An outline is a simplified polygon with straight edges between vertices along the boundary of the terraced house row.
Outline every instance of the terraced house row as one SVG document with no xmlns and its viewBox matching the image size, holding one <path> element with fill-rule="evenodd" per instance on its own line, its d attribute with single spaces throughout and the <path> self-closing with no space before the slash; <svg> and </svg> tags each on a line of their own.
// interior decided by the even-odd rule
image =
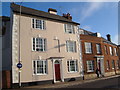
<svg viewBox="0 0 120 90">
<path fill-rule="evenodd" d="M 103 38 L 100 34 L 101 33 L 95 33 L 87 31 L 83 29 L 80 29 L 80 37 L 82 49 L 82 53 L 83 59 L 82 57 L 84 68 L 84 75 L 86 79 L 91 78 L 97 77 L 96 76 L 96 69 L 98 68 L 100 70 L 101 74 L 101 76 L 108 76 L 118 74 L 120 73 L 120 60 L 118 56 L 119 56 L 118 50 L 119 52 L 118 45 L 115 44 L 111 42 L 111 37 L 108 33 L 106 36 L 107 36 L 107 39 Z"/>
<path fill-rule="evenodd" d="M 2 62 L 2 87 L 5 88 L 13 88 L 19 86 L 19 85 L 24 86 L 40 84 L 51 83 L 63 82 L 70 81 L 79 80 L 96 77 L 95 72 L 96 68 L 99 67 L 103 76 L 111 75 L 119 73 L 120 68 L 119 65 L 118 50 L 118 46 L 112 43 L 112 42 L 101 37 L 99 33 L 93 33 L 79 28 L 79 23 L 72 21 L 72 17 L 69 13 L 65 14 L 62 16 L 57 15 L 57 10 L 50 8 L 49 7 L 48 12 L 41 11 L 26 7 L 17 5 L 17 4 L 12 3 L 11 6 L 11 16 L 9 17 L 1 16 L 2 22 L 2 30 L 1 35 L 3 47 L 2 48 L 2 57 L 3 55 Z M 21 66 L 17 64 L 22 63 L 22 68 L 17 68 L 20 67 Z"/>
</svg>

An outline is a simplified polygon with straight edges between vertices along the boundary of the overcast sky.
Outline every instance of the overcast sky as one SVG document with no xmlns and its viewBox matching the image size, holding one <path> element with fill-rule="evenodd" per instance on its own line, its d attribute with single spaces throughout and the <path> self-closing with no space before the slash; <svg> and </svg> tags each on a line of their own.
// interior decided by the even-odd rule
<svg viewBox="0 0 120 90">
<path fill-rule="evenodd" d="M 47 12 L 49 7 L 57 10 L 58 11 L 58 15 L 62 15 L 64 13 L 70 13 L 73 19 L 73 21 L 80 23 L 80 28 L 82 28 L 89 31 L 95 32 L 99 32 L 105 38 L 106 38 L 106 34 L 111 34 L 112 43 L 113 42 L 117 44 L 118 42 L 118 3 L 116 2 L 28 2 L 23 2 L 22 5 L 28 7 Z M 8 16 L 10 15 L 10 3 L 6 3 L 8 2 L 2 4 L 3 15 Z M 15 4 L 20 4 L 20 2 L 19 2 Z"/>
</svg>

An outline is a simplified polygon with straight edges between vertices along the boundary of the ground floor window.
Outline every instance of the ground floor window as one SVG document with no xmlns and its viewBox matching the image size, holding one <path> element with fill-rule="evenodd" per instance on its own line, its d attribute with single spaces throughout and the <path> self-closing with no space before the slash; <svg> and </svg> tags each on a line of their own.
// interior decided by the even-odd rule
<svg viewBox="0 0 120 90">
<path fill-rule="evenodd" d="M 116 68 L 119 69 L 120 69 L 120 60 L 117 60 L 116 63 Z"/>
<path fill-rule="evenodd" d="M 78 67 L 77 60 L 69 60 L 68 62 L 67 60 L 68 72 L 77 72 L 78 71 Z"/>
<path fill-rule="evenodd" d="M 115 67 L 115 63 L 113 59 L 112 61 L 112 69 L 116 68 Z"/>
<path fill-rule="evenodd" d="M 106 61 L 106 67 L 108 71 L 110 68 L 109 60 Z"/>
<path fill-rule="evenodd" d="M 94 60 L 88 60 L 87 62 L 86 60 L 87 68 L 87 72 L 94 72 Z"/>
<path fill-rule="evenodd" d="M 33 70 L 34 74 L 47 74 L 47 61 L 45 60 L 34 60 L 33 63 Z"/>
</svg>

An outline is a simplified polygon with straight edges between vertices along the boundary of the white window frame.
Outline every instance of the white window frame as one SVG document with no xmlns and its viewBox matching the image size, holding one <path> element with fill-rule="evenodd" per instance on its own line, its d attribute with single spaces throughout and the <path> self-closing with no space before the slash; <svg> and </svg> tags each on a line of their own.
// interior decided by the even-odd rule
<svg viewBox="0 0 120 90">
<path fill-rule="evenodd" d="M 107 47 L 105 44 L 104 48 L 106 56 L 108 54 Z"/>
<path fill-rule="evenodd" d="M 113 50 L 111 46 L 109 47 L 110 51 L 110 55 L 113 55 Z"/>
<path fill-rule="evenodd" d="M 92 52 L 92 43 L 90 42 L 86 42 L 84 43 L 85 45 L 85 53 L 91 54 Z"/>
<path fill-rule="evenodd" d="M 110 64 L 109 60 L 106 60 L 106 66 L 107 70 L 110 70 Z"/>
<path fill-rule="evenodd" d="M 94 72 L 94 60 L 88 60 L 86 61 L 87 67 L 87 72 Z M 92 65 L 92 69 L 91 71 L 89 67 L 91 67 L 89 65 Z"/>
<path fill-rule="evenodd" d="M 75 30 L 74 25 L 68 24 L 65 24 L 64 25 L 65 33 L 74 34 L 75 34 Z M 71 27 L 69 28 L 68 29 L 68 25 Z"/>
<path fill-rule="evenodd" d="M 37 37 L 35 38 L 34 36 L 32 39 L 32 51 L 33 51 L 37 51 L 37 49 L 36 45 L 37 47 L 37 41 L 36 43 L 37 38 L 41 39 L 42 39 L 42 43 L 43 51 L 39 51 L 37 52 L 45 52 L 46 50 L 47 42 L 46 38 L 41 38 Z M 33 48 L 34 48 L 33 45 L 33 39 L 35 39 L 35 50 Z M 38 45 L 40 46 L 40 44 Z M 41 47 L 39 47 L 39 48 L 40 48 Z"/>
<path fill-rule="evenodd" d="M 76 52 L 76 41 L 72 41 L 68 40 L 67 42 L 66 40 L 66 51 L 69 52 Z"/>
<path fill-rule="evenodd" d="M 78 72 L 78 60 L 68 60 L 67 63 L 68 70 L 66 70 L 70 73 L 73 73 Z M 75 67 L 74 65 L 75 69 L 74 67 L 75 71 L 71 71 L 71 66 L 70 62 L 71 62 L 74 61 L 74 62 Z"/>
<path fill-rule="evenodd" d="M 119 69 L 119 61 L 117 59 L 116 64 L 116 69 Z"/>
<path fill-rule="evenodd" d="M 47 60 L 33 60 L 33 75 L 47 75 L 48 73 L 48 68 L 47 70 L 48 66 Z M 42 66 L 43 70 L 43 73 L 38 73 L 37 70 L 37 62 L 39 61 L 43 63 L 43 68 Z M 34 65 L 34 61 L 35 63 L 35 68 Z M 46 64 L 46 68 L 45 67 L 45 62 Z M 46 74 L 45 72 L 45 68 L 46 70 Z"/>
<path fill-rule="evenodd" d="M 114 51 L 116 57 L 117 55 L 117 48 L 114 48 Z"/>
<path fill-rule="evenodd" d="M 45 20 L 37 19 L 36 18 L 32 18 L 31 22 L 32 22 L 32 28 L 34 28 L 34 29 L 45 30 L 46 29 L 46 21 Z M 40 24 L 39 24 L 39 27 L 37 27 L 37 23 L 35 22 L 38 20 L 41 22 L 41 26 L 40 26 Z M 40 27 L 42 27 L 40 28 Z"/>
<path fill-rule="evenodd" d="M 101 49 L 100 44 L 96 44 L 97 55 L 98 54 L 102 53 L 101 52 Z"/>
<path fill-rule="evenodd" d="M 113 60 L 112 61 L 112 69 L 115 69 L 115 60 Z M 114 68 L 113 66 L 114 65 Z M 114 61 L 114 63 L 113 62 Z"/>
</svg>

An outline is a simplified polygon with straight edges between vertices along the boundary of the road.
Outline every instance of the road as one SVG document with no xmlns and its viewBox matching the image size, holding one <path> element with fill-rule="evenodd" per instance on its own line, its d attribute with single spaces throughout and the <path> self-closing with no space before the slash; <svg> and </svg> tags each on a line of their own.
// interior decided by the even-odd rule
<svg viewBox="0 0 120 90">
<path fill-rule="evenodd" d="M 44 89 L 45 90 L 57 89 L 55 90 L 60 89 L 68 89 L 73 88 L 71 89 L 75 88 L 79 88 L 77 89 L 82 88 L 97 88 L 95 90 L 98 88 L 104 89 L 108 89 L 108 90 L 112 88 L 114 90 L 114 89 L 118 90 L 119 89 L 120 90 L 120 74 L 119 76 L 107 78 L 106 77 L 104 78 L 99 78 L 95 80 L 94 79 L 92 80 L 79 81 L 75 81 L 63 83 L 55 84 L 42 85 L 30 86 L 18 89 L 10 89 L 13 90 L 39 90 L 37 89 L 42 90 Z"/>
<path fill-rule="evenodd" d="M 80 84 L 77 85 L 74 85 L 66 87 L 64 88 L 120 88 L 120 76 L 118 77 L 112 78 L 104 80 L 100 80 L 92 82 L 90 82 L 78 85 Z"/>
</svg>

